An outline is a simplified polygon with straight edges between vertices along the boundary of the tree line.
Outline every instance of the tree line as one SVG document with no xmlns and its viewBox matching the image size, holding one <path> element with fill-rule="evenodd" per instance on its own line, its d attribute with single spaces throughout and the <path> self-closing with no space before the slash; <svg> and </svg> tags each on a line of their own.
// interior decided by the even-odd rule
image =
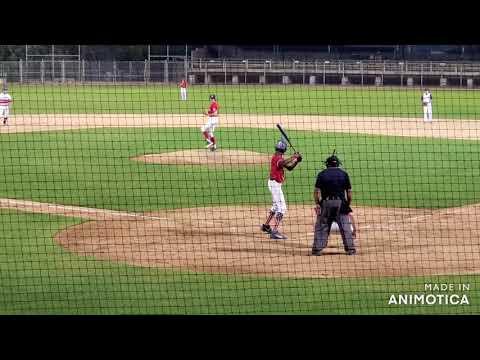
<svg viewBox="0 0 480 360">
<path fill-rule="evenodd" d="M 61 59 L 63 55 L 76 55 L 80 52 L 80 58 L 89 61 L 101 60 L 136 61 L 142 61 L 148 58 L 148 45 L 81 45 L 79 50 L 79 45 L 54 45 L 53 52 L 55 56 Z M 21 59 L 25 60 L 28 51 L 29 60 L 40 60 L 43 58 L 38 56 L 33 57 L 32 55 L 44 55 L 43 59 L 49 59 L 52 52 L 52 45 L 27 45 L 11 45 L 0 45 L 0 61 L 17 61 Z M 181 56 L 185 55 L 185 45 L 169 45 L 168 50 L 169 56 L 177 55 Z M 150 45 L 150 51 L 151 55 L 161 55 L 165 56 L 167 53 L 167 45 Z"/>
</svg>

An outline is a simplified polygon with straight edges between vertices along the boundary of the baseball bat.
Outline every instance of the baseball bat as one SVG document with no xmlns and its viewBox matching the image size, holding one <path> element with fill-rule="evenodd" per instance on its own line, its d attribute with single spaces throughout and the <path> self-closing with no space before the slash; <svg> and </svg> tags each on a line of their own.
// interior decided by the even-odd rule
<svg viewBox="0 0 480 360">
<path fill-rule="evenodd" d="M 292 144 L 288 136 L 285 131 L 280 124 L 276 124 L 277 128 L 278 128 L 282 135 L 287 141 L 294 151 L 295 152 L 297 152 L 293 145 Z"/>
</svg>

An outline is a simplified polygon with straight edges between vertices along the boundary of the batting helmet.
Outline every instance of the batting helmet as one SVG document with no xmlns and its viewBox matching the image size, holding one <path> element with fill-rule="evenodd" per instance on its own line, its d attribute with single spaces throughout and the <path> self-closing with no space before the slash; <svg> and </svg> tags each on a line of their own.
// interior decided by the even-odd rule
<svg viewBox="0 0 480 360">
<path fill-rule="evenodd" d="M 280 141 L 276 144 L 275 149 L 275 150 L 280 152 L 283 153 L 287 150 L 287 144 L 282 141 Z"/>
<path fill-rule="evenodd" d="M 335 155 L 330 155 L 325 161 L 326 166 L 329 167 L 337 167 L 342 164 L 338 157 Z"/>
<path fill-rule="evenodd" d="M 209 99 L 212 100 L 216 100 L 216 96 L 213 94 L 209 96 Z"/>
</svg>

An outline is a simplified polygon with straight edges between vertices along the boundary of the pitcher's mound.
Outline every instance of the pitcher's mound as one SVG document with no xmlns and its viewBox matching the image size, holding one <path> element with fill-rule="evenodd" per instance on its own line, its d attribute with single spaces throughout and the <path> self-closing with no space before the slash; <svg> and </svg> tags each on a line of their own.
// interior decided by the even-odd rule
<svg viewBox="0 0 480 360">
<path fill-rule="evenodd" d="M 211 151 L 207 149 L 196 149 L 192 150 L 184 150 L 173 152 L 157 154 L 148 154 L 132 158 L 132 160 L 141 161 L 147 163 L 178 165 L 196 165 L 219 166 L 261 165 L 268 164 L 271 156 L 269 155 L 243 150 L 227 150 L 219 149 L 215 151 Z"/>
</svg>

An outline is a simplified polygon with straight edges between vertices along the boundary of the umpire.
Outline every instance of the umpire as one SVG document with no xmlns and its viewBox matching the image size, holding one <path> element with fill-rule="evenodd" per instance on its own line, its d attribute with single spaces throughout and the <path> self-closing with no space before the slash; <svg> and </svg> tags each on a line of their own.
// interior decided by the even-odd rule
<svg viewBox="0 0 480 360">
<path fill-rule="evenodd" d="M 351 223 L 348 214 L 351 210 L 350 206 L 352 199 L 351 183 L 347 172 L 338 167 L 342 164 L 334 152 L 325 162 L 327 168 L 322 171 L 318 174 L 315 186 L 314 195 L 317 217 L 314 232 L 314 240 L 312 250 L 312 255 L 317 256 L 322 255 L 322 251 L 327 245 L 329 233 L 333 220 L 338 224 L 340 232 L 347 255 L 354 255 L 356 251 L 353 238 Z"/>
</svg>

